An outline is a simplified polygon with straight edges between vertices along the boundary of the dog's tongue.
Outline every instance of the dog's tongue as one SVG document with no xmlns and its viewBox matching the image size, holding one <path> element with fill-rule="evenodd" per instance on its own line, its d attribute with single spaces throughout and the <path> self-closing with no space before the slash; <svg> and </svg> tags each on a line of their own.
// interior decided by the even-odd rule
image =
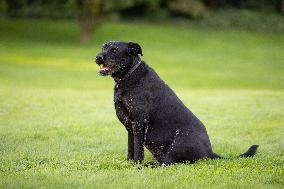
<svg viewBox="0 0 284 189">
<path fill-rule="evenodd" d="M 111 69 L 106 66 L 102 65 L 100 65 L 99 72 L 100 75 L 104 76 L 108 75 Z"/>
<path fill-rule="evenodd" d="M 106 66 L 102 65 L 100 65 L 99 71 L 101 71 L 105 72 L 110 70 L 111 69 Z"/>
</svg>

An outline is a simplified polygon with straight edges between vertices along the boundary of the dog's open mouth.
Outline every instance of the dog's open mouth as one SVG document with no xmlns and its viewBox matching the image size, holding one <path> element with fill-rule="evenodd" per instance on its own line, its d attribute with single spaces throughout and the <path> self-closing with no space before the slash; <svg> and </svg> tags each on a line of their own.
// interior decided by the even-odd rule
<svg viewBox="0 0 284 189">
<path fill-rule="evenodd" d="M 105 76 L 109 74 L 111 70 L 112 69 L 108 67 L 108 66 L 101 64 L 99 70 L 100 75 Z"/>
</svg>

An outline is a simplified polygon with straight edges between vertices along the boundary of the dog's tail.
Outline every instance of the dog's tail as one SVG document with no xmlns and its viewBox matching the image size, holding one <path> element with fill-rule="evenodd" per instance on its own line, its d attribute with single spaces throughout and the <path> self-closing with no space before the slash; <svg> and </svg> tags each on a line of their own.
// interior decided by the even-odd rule
<svg viewBox="0 0 284 189">
<path fill-rule="evenodd" d="M 257 150 L 257 148 L 260 146 L 258 145 L 252 145 L 246 152 L 238 156 L 237 158 L 242 157 L 246 158 L 251 157 L 252 157 L 256 154 Z M 230 158 L 223 157 L 215 153 L 213 153 L 213 159 L 232 159 Z"/>
</svg>

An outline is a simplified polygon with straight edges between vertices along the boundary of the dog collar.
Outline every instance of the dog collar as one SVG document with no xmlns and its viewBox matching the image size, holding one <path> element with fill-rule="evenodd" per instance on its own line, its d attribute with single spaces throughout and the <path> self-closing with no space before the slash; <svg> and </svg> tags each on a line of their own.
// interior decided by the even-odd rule
<svg viewBox="0 0 284 189">
<path fill-rule="evenodd" d="M 140 59 L 139 62 L 133 67 L 131 69 L 125 76 L 124 78 L 126 78 L 130 76 L 141 64 L 142 62 Z"/>
<path fill-rule="evenodd" d="M 120 79 L 116 78 L 114 79 L 116 83 L 116 88 L 118 88 L 118 84 L 123 80 L 124 80 L 130 76 L 142 63 L 144 61 L 139 60 L 137 64 L 131 68 L 131 69 L 125 76 Z"/>
</svg>

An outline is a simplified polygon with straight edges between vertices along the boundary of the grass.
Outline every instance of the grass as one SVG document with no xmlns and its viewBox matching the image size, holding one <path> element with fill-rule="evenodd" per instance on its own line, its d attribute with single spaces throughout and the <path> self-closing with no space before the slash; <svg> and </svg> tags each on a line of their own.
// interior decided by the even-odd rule
<svg viewBox="0 0 284 189">
<path fill-rule="evenodd" d="M 284 34 L 246 32 L 227 29 L 212 29 L 189 26 L 180 26 L 174 27 L 168 24 L 153 25 L 148 23 L 138 22 L 107 23 L 95 31 L 92 42 L 83 46 L 78 42 L 78 26 L 68 21 L 2 20 L 0 22 L 0 188 L 145 188 L 151 186 L 151 188 L 283 188 L 284 180 L 284 144 L 283 137 L 284 115 Z M 102 43 L 109 40 L 131 40 L 139 42 L 143 48 L 144 58 L 174 90 L 183 101 L 206 125 L 215 152 L 229 157 L 233 157 L 243 152 L 252 144 L 260 144 L 257 156 L 249 159 L 217 160 L 202 160 L 193 165 L 181 164 L 169 167 L 139 169 L 134 165 L 126 161 L 127 142 L 126 131 L 116 118 L 112 102 L 113 82 L 110 78 L 102 78 L 98 76 L 94 58 Z M 146 150 L 146 161 L 151 161 L 151 154 Z"/>
</svg>

